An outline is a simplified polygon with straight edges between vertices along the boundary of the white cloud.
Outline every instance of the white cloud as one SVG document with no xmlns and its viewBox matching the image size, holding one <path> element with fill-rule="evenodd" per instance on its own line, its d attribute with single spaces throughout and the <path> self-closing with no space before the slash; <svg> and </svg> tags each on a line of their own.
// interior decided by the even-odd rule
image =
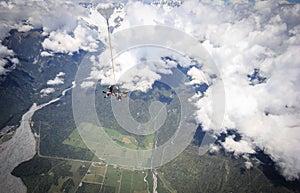
<svg viewBox="0 0 300 193">
<path fill-rule="evenodd" d="M 1 2 L 0 7 L 0 39 L 2 39 L 9 35 L 8 33 L 10 29 L 17 29 L 22 32 L 27 31 L 33 28 L 42 28 L 45 33 L 49 34 L 49 36 L 43 43 L 44 48 L 51 50 L 54 52 L 65 53 L 69 53 L 76 52 L 80 50 L 92 51 L 97 48 L 97 44 L 96 40 L 98 35 L 97 32 L 93 32 L 90 28 L 84 25 L 80 25 L 83 23 L 77 18 L 86 17 L 90 14 L 87 9 L 83 7 L 77 2 L 64 2 L 56 0 L 47 2 L 41 1 L 24 1 L 14 0 L 9 2 Z"/>
<path fill-rule="evenodd" d="M 80 49 L 91 52 L 96 50 L 98 46 L 97 46 L 95 38 L 91 35 L 87 33 L 88 31 L 80 25 L 78 25 L 75 29 L 74 34 L 73 36 L 68 34 L 66 31 L 59 31 L 61 30 L 50 32 L 49 38 L 46 38 L 42 44 L 43 47 L 54 52 L 63 53 L 69 53 L 78 52 Z"/>
<path fill-rule="evenodd" d="M 220 146 L 214 144 L 210 144 L 209 147 L 209 152 L 212 153 L 218 152 L 220 150 Z"/>
<path fill-rule="evenodd" d="M 299 134 L 300 124 L 300 101 L 298 84 L 300 76 L 299 54 L 300 38 L 299 33 L 300 19 L 299 4 L 285 6 L 277 2 L 259 1 L 248 5 L 229 3 L 225 5 L 221 3 L 198 3 L 198 1 L 185 1 L 182 6 L 169 11 L 162 7 L 153 7 L 137 2 L 130 2 L 126 7 L 126 16 L 119 30 L 133 26 L 149 24 L 159 24 L 172 26 L 191 34 L 201 40 L 206 40 L 203 44 L 211 55 L 218 67 L 225 87 L 226 97 L 226 113 L 223 128 L 217 128 L 213 121 L 213 111 L 210 98 L 212 89 L 208 89 L 204 97 L 199 100 L 198 120 L 203 124 L 205 130 L 212 130 L 217 134 L 229 128 L 235 128 L 242 136 L 242 141 L 236 142 L 229 136 L 223 145 L 227 150 L 239 155 L 253 153 L 256 146 L 266 151 L 281 169 L 282 174 L 288 179 L 299 178 L 300 168 L 299 148 L 300 144 Z M 203 82 L 203 76 L 198 75 L 195 68 L 188 72 L 193 78 L 193 83 Z M 259 75 L 250 82 L 248 75 L 254 74 L 255 69 L 259 69 Z M 260 84 L 259 77 L 264 77 L 265 81 Z M 139 58 L 137 54 L 132 57 Z M 155 78 L 155 73 L 150 77 Z M 145 69 L 145 73 L 150 74 Z M 152 79 L 147 79 L 151 83 Z"/>
<path fill-rule="evenodd" d="M 295 32 L 299 23 L 290 23 L 294 16 L 288 16 L 284 14 L 287 9 L 291 9 L 291 15 L 295 15 L 295 9 L 299 11 L 299 5 L 279 7 L 267 2 L 257 2 L 254 10 L 250 7 L 244 8 L 242 11 L 247 13 L 240 20 L 234 21 L 231 24 L 221 25 L 222 30 L 209 32 L 208 36 L 212 38 L 210 45 L 205 45 L 213 57 L 221 72 L 225 87 L 226 95 L 226 113 L 224 123 L 224 128 L 237 128 L 238 133 L 241 133 L 247 143 L 257 146 L 265 150 L 280 167 L 283 175 L 288 179 L 299 178 L 300 169 L 299 148 L 300 143 L 299 132 L 300 127 L 299 118 L 300 103 L 299 98 L 299 89 L 298 84 L 300 76 L 299 54 L 297 54 L 300 42 L 294 40 L 298 38 L 299 33 L 289 36 L 289 30 L 288 23 Z M 246 74 L 252 74 L 255 68 L 260 69 L 259 73 L 267 79 L 263 84 L 249 85 L 249 79 Z M 227 143 L 223 144 L 227 150 L 242 153 L 248 153 L 247 148 L 243 151 L 240 147 L 229 138 L 230 142 L 238 146 L 233 146 Z M 240 17 L 241 11 L 233 9 L 231 15 Z M 212 117 L 199 116 L 204 121 L 212 119 Z M 246 17 L 248 13 L 252 17 Z M 257 79 L 254 83 L 259 83 Z M 218 132 L 218 128 L 213 129 Z"/>
<path fill-rule="evenodd" d="M 118 84 L 122 84 L 125 88 L 132 90 L 137 90 L 146 91 L 151 88 L 153 83 L 161 78 L 161 74 L 170 74 L 172 73 L 171 69 L 176 67 L 177 63 L 171 60 L 167 62 L 160 57 L 168 56 L 174 59 L 180 63 L 185 64 L 191 61 L 184 57 L 170 50 L 158 47 L 149 47 L 145 46 L 134 49 L 127 50 L 119 55 L 115 60 L 115 72 L 116 80 Z M 95 66 L 92 71 L 88 80 L 92 79 L 97 80 L 101 79 L 101 84 L 111 84 L 115 82 L 112 70 L 111 62 L 110 60 L 108 51 L 106 51 L 97 58 L 94 55 L 91 60 L 91 64 Z"/>
<path fill-rule="evenodd" d="M 16 58 L 14 58 L 14 53 L 13 51 L 9 49 L 5 46 L 1 44 L 2 42 L 0 41 L 0 75 L 4 75 L 8 72 L 15 68 L 15 65 L 19 63 L 19 60 Z M 8 67 L 5 66 L 10 62 L 13 64 Z"/>
<path fill-rule="evenodd" d="M 247 141 L 243 140 L 237 141 L 234 140 L 234 136 L 229 136 L 224 140 L 226 141 L 221 143 L 222 145 L 227 151 L 232 152 L 236 155 L 240 155 L 246 153 L 251 154 L 255 153 L 255 151 L 253 147 L 252 148 L 252 144 Z"/>
<path fill-rule="evenodd" d="M 64 79 L 59 77 L 54 77 L 56 78 L 52 80 L 48 80 L 47 83 L 49 85 L 55 85 L 60 84 L 64 84 Z"/>
<path fill-rule="evenodd" d="M 41 95 L 41 97 L 44 97 L 56 91 L 54 90 L 56 89 L 52 88 L 48 87 L 50 88 L 45 88 L 40 91 Z"/>
<path fill-rule="evenodd" d="M 60 77 L 65 76 L 65 73 L 64 72 L 60 72 L 55 76 Z"/>
<path fill-rule="evenodd" d="M 6 70 L 4 66 L 5 66 L 6 63 L 7 62 L 1 59 L 0 60 L 0 75 L 5 74 Z"/>
<path fill-rule="evenodd" d="M 59 72 L 53 80 L 48 80 L 47 83 L 49 85 L 53 85 L 64 84 L 64 78 L 62 77 L 66 74 L 63 72 Z"/>
<path fill-rule="evenodd" d="M 251 169 L 253 166 L 252 162 L 248 161 L 245 162 L 245 166 L 247 169 Z"/>
<path fill-rule="evenodd" d="M 85 81 L 80 84 L 81 88 L 89 88 L 94 86 L 95 84 L 95 82 L 93 81 Z"/>
<path fill-rule="evenodd" d="M 121 24 L 113 21 L 119 16 L 124 17 L 120 27 L 114 30 L 118 31 L 134 26 L 154 24 L 170 26 L 190 34 L 198 40 L 203 41 L 203 45 L 211 55 L 219 70 L 225 87 L 226 111 L 223 128 L 217 127 L 214 121 L 211 97 L 214 85 L 210 86 L 203 97 L 194 96 L 199 98 L 197 104 L 199 108 L 197 120 L 202 123 L 204 130 L 213 130 L 216 135 L 228 128 L 235 128 L 242 137 L 242 141 L 236 142 L 229 136 L 222 145 L 228 150 L 240 155 L 244 153 L 253 153 L 253 149 L 257 147 L 264 149 L 277 164 L 284 176 L 288 179 L 299 178 L 300 172 L 300 121 L 300 89 L 299 84 L 300 80 L 300 57 L 298 53 L 300 49 L 300 4 L 286 5 L 281 4 L 277 1 L 258 1 L 252 4 L 234 3 L 230 1 L 226 4 L 219 2 L 190 0 L 186 0 L 180 7 L 172 8 L 161 6 L 146 5 L 140 2 L 129 1 L 122 13 L 115 11 L 110 21 L 113 28 Z M 3 39 L 11 28 L 19 26 L 19 30 L 30 29 L 23 23 L 24 19 L 33 28 L 42 28 L 46 37 L 43 43 L 44 48 L 50 51 L 70 54 L 79 50 L 94 51 L 97 47 L 96 39 L 107 42 L 105 21 L 93 7 L 89 10 L 71 2 L 51 1 L 22 1 L 0 2 L 0 39 Z M 128 75 L 122 78 L 125 86 L 145 90 L 149 88 L 154 81 L 160 78 L 160 73 L 170 73 L 170 69 L 176 65 L 174 62 L 163 63 L 158 57 L 170 55 L 170 52 L 160 51 L 153 49 L 142 49 L 123 53 L 116 62 L 116 75 L 118 79 L 124 73 Z M 102 83 L 112 83 L 113 79 L 110 63 L 103 64 L 97 55 L 91 62 L 94 67 L 88 82 L 82 84 L 83 88 L 91 86 L 92 79 L 101 79 Z M 196 68 L 192 68 L 189 73 L 192 78 L 192 84 L 199 83 L 206 81 L 211 82 L 204 72 Z M 63 83 L 62 77 L 58 76 L 53 80 L 49 80 L 51 84 Z M 153 58 L 155 62 L 148 61 L 147 65 L 139 62 L 143 58 Z M 252 75 L 255 69 L 259 69 L 257 77 L 251 80 L 247 75 Z M 0 65 L 0 73 L 5 71 L 3 56 Z M 1 46 L 0 51 L 3 49 L 6 55 L 13 56 L 11 52 Z M 187 67 L 191 63 L 180 61 L 177 57 L 181 64 Z M 259 77 L 265 78 L 265 82 L 260 82 Z M 43 52 L 44 57 L 50 52 Z M 93 30 L 94 25 L 98 31 Z"/>
<path fill-rule="evenodd" d="M 20 32 L 26 32 L 31 30 L 35 28 L 34 27 L 30 25 L 24 24 L 18 24 L 13 27 L 18 30 Z"/>
<path fill-rule="evenodd" d="M 53 54 L 46 51 L 42 51 L 41 54 L 42 57 L 53 56 Z"/>
<path fill-rule="evenodd" d="M 206 79 L 205 75 L 202 70 L 195 68 L 197 67 L 192 67 L 187 73 L 188 75 L 192 77 L 193 80 L 189 83 L 193 85 L 194 84 L 201 84 L 205 83 L 208 84 L 207 80 Z"/>
<path fill-rule="evenodd" d="M 60 72 L 58 73 L 57 73 L 55 78 L 53 80 L 49 80 L 47 81 L 47 85 L 56 86 L 54 85 L 64 84 L 64 78 L 62 78 L 66 75 L 65 74 L 64 72 Z M 45 88 L 40 91 L 41 95 L 41 97 L 43 97 L 47 96 L 52 93 L 55 92 L 55 88 L 51 87 L 47 87 L 49 88 Z"/>
<path fill-rule="evenodd" d="M 1 1 L 0 4 L 0 6 L 4 8 L 9 9 L 9 10 L 13 8 L 14 6 L 12 2 L 7 2 Z"/>
</svg>

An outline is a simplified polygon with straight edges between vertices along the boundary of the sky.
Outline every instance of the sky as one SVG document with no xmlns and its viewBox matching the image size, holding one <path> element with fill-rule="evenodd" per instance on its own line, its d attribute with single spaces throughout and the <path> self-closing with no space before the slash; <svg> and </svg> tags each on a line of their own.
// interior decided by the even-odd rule
<svg viewBox="0 0 300 193">
<path fill-rule="evenodd" d="M 216 137 L 230 129 L 236 130 L 242 137 L 240 141 L 235 141 L 233 136 L 228 136 L 221 144 L 227 151 L 246 158 L 246 165 L 251 167 L 251 160 L 247 160 L 247 155 L 254 154 L 256 149 L 263 149 L 277 165 L 280 173 L 288 180 L 300 179 L 300 89 L 299 85 L 300 79 L 300 4 L 292 4 L 282 1 L 257 1 L 250 3 L 239 1 L 209 1 L 185 0 L 180 7 L 157 6 L 147 4 L 137 1 L 128 1 L 125 5 L 114 12 L 110 19 L 110 24 L 115 33 L 134 26 L 149 25 L 161 25 L 170 27 L 188 34 L 200 42 L 210 55 L 217 67 L 224 85 L 225 93 L 225 112 L 222 127 L 213 123 L 213 114 L 211 110 L 211 93 L 215 85 L 204 68 L 191 68 L 188 73 L 191 78 L 191 84 L 207 82 L 212 82 L 205 95 L 195 94 L 197 109 L 197 122 L 203 126 L 204 131 L 211 131 Z M 0 1 L 0 40 L 6 37 L 10 29 L 16 28 L 20 31 L 25 31 L 35 28 L 42 28 L 45 39 L 42 43 L 44 49 L 41 53 L 42 57 L 57 53 L 73 54 L 81 50 L 95 52 L 99 47 L 98 41 L 107 42 L 105 19 L 100 15 L 95 7 L 84 7 L 75 2 L 62 2 L 57 0 L 49 1 L 27 1 L 13 0 L 8 2 Z M 159 62 L 139 70 L 138 65 L 141 60 L 146 57 L 157 60 L 164 56 L 171 55 L 169 51 L 142 49 L 143 50 L 123 52 L 116 62 L 116 76 L 133 67 L 132 73 L 142 74 L 141 79 L 136 86 L 141 90 L 147 90 L 155 80 L 160 78 L 160 73 L 167 74 L 175 64 L 171 62 Z M 110 65 L 99 63 L 99 58 L 95 56 L 90 59 L 95 67 L 89 79 L 100 79 L 104 82 L 109 82 L 111 78 Z M 14 65 L 20 65 L 12 50 L 0 44 L 0 74 L 5 75 L 14 68 L 6 69 L 5 65 L 9 59 Z M 47 83 L 49 87 L 40 92 L 43 96 L 54 91 L 52 86 L 64 83 L 64 73 L 62 72 Z M 181 65 L 187 67 L 192 65 L 190 58 L 174 56 Z M 87 87 L 92 86 L 91 82 L 86 81 L 82 86 Z M 122 21 L 114 22 L 118 18 L 122 18 Z M 121 61 L 128 61 L 124 65 Z"/>
</svg>

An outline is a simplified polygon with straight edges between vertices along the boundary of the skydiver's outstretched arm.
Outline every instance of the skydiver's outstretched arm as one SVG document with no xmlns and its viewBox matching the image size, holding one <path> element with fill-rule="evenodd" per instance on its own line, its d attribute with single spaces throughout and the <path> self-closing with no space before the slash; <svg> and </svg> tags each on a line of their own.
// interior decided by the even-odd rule
<svg viewBox="0 0 300 193">
<path fill-rule="evenodd" d="M 106 98 L 113 93 L 108 91 L 103 91 L 104 95 L 105 94 L 104 98 Z"/>
</svg>

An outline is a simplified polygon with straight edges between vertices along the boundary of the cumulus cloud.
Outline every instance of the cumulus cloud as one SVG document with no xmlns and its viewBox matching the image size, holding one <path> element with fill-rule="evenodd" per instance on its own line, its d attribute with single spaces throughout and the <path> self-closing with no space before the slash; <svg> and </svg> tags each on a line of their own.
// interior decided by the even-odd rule
<svg viewBox="0 0 300 193">
<path fill-rule="evenodd" d="M 57 73 L 54 79 L 50 80 L 47 81 L 47 85 L 53 86 L 61 84 L 64 84 L 64 78 L 62 78 L 66 75 L 65 74 L 64 72 L 61 72 Z M 51 87 L 46 87 L 48 88 L 45 88 L 40 91 L 41 95 L 41 97 L 43 97 L 47 96 L 52 93 L 55 92 L 55 88 Z"/>
<path fill-rule="evenodd" d="M 85 81 L 80 84 L 81 88 L 90 88 L 94 86 L 95 84 L 95 82 L 93 81 Z"/>
<path fill-rule="evenodd" d="M 247 169 L 251 169 L 253 166 L 252 162 L 248 161 L 245 162 L 245 166 Z"/>
<path fill-rule="evenodd" d="M 166 25 L 183 31 L 191 35 L 204 46 L 210 54 L 218 68 L 225 88 L 225 102 L 226 110 L 222 128 L 214 123 L 212 100 L 214 84 L 204 69 L 206 65 L 189 68 L 188 74 L 191 78 L 190 84 L 208 83 L 209 87 L 203 95 L 195 95 L 196 104 L 199 109 L 197 113 L 197 119 L 205 131 L 212 131 L 216 136 L 230 128 L 234 128 L 243 138 L 239 141 L 234 141 L 233 136 L 228 136 L 222 146 L 228 151 L 233 152 L 237 155 L 252 154 L 257 147 L 263 149 L 278 165 L 282 174 L 289 180 L 299 178 L 300 172 L 300 121 L 300 92 L 298 84 L 300 80 L 300 57 L 298 53 L 300 49 L 300 4 L 290 4 L 284 1 L 258 1 L 251 3 L 229 1 L 228 3 L 207 1 L 187 0 L 177 7 L 172 8 L 167 6 L 151 5 L 135 1 L 129 1 L 125 6 L 115 10 L 110 20 L 111 30 L 116 32 L 134 26 L 154 24 L 155 25 Z M 56 1 L 24 1 L 15 0 L 0 3 L 0 38 L 3 39 L 8 33 L 9 29 L 16 28 L 23 32 L 33 28 L 42 28 L 45 36 L 43 47 L 47 50 L 40 55 L 45 56 L 55 52 L 71 54 L 80 50 L 93 51 L 97 49 L 97 39 L 107 44 L 105 19 L 100 15 L 95 7 L 85 8 L 76 3 Z M 171 68 L 176 67 L 177 62 L 161 60 L 162 57 L 171 55 L 181 65 L 185 67 L 192 67 L 192 61 L 165 50 L 145 48 L 127 51 L 119 55 L 116 61 L 116 76 L 127 87 L 144 91 L 151 87 L 153 82 L 161 78 L 161 74 L 169 74 Z M 103 64 L 98 55 L 90 59 L 93 69 L 87 82 L 81 84 L 82 88 L 93 86 L 91 79 L 101 79 L 101 83 L 106 84 L 113 82 L 111 66 L 109 62 Z M 63 84 L 63 76 L 56 76 L 49 84 Z M 7 55 L 12 56 L 13 53 L 2 46 L 0 50 Z M 0 71 L 5 72 L 3 58 L 0 62 Z M 154 33 L 157 38 L 164 38 Z M 148 62 L 147 57 L 154 60 Z M 103 61 L 109 61 L 108 57 Z"/>
<path fill-rule="evenodd" d="M 46 51 L 42 51 L 41 54 L 42 57 L 53 56 L 53 54 Z"/>
<path fill-rule="evenodd" d="M 299 178 L 300 168 L 300 161 L 299 157 L 300 147 L 299 131 L 300 127 L 299 120 L 300 101 L 298 84 L 300 76 L 299 53 L 299 31 L 300 21 L 294 18 L 300 18 L 300 5 L 277 2 L 259 1 L 251 4 L 235 3 L 200 3 L 196 1 L 185 1 L 181 6 L 169 11 L 165 7 L 146 5 L 139 2 L 130 2 L 125 6 L 126 13 L 123 23 L 118 30 L 138 25 L 155 24 L 172 26 L 196 37 L 208 51 L 211 55 L 219 69 L 225 88 L 226 110 L 223 127 L 219 128 L 212 120 L 214 119 L 212 105 L 206 105 L 212 102 L 211 99 L 213 84 L 197 102 L 199 108 L 197 120 L 202 124 L 204 130 L 212 130 L 217 135 L 229 128 L 235 128 L 242 137 L 241 141 L 235 141 L 229 136 L 222 145 L 228 151 L 234 152 L 238 155 L 254 153 L 256 147 L 263 149 L 279 166 L 282 174 L 289 180 Z M 189 72 L 194 84 L 201 83 L 205 81 L 201 75 L 201 69 L 192 68 Z M 146 79 L 151 83 L 154 79 L 159 79 L 157 71 L 152 70 L 157 73 L 151 75 L 152 79 Z M 133 57 L 139 61 L 139 56 L 136 52 Z M 132 58 L 126 61 L 135 62 Z M 159 56 L 166 54 L 162 52 Z"/>
<path fill-rule="evenodd" d="M 8 72 L 15 68 L 15 65 L 19 63 L 19 61 L 18 59 L 14 57 L 14 52 L 6 47 L 7 46 L 2 45 L 0 40 L 0 75 L 4 75 Z"/>
<path fill-rule="evenodd" d="M 225 149 L 230 152 L 234 152 L 235 155 L 238 155 L 246 153 L 251 154 L 255 153 L 255 151 L 253 147 L 252 148 L 252 144 L 247 141 L 243 140 L 237 141 L 234 140 L 234 136 L 228 136 L 222 144 Z"/>
<path fill-rule="evenodd" d="M 209 147 L 209 152 L 211 153 L 215 153 L 219 151 L 220 150 L 220 146 L 214 144 L 210 144 Z"/>
<path fill-rule="evenodd" d="M 10 29 L 16 29 L 21 32 L 27 31 L 36 28 L 42 29 L 45 35 L 49 36 L 44 40 L 43 45 L 45 49 L 50 50 L 54 52 L 71 54 L 80 50 L 93 51 L 97 48 L 97 38 L 98 34 L 87 26 L 83 24 L 79 17 L 87 17 L 89 13 L 86 8 L 80 5 L 79 2 L 63 2 L 56 0 L 47 2 L 41 1 L 24 1 L 14 0 L 12 1 L 0 3 L 0 39 L 2 39 L 9 35 L 8 33 Z"/>
<path fill-rule="evenodd" d="M 64 78 L 62 77 L 66 74 L 63 72 L 59 72 L 53 80 L 48 80 L 47 83 L 49 85 L 53 85 L 64 84 Z"/>
<path fill-rule="evenodd" d="M 299 5 L 288 5 L 272 4 L 268 2 L 256 2 L 254 6 L 241 9 L 246 12 L 241 15 L 241 11 L 239 6 L 233 5 L 229 11 L 231 16 L 235 19 L 232 24 L 226 23 L 222 24 L 213 31 L 207 30 L 206 35 L 208 41 L 203 44 L 209 51 L 221 71 L 226 93 L 226 111 L 223 128 L 237 128 L 237 131 L 242 134 L 246 142 L 265 150 L 277 164 L 281 169 L 282 174 L 288 179 L 292 179 L 299 178 L 300 168 L 300 161 L 297 155 L 300 153 L 299 122 L 299 88 L 296 83 L 299 82 L 300 73 L 299 56 L 296 52 L 299 48 L 299 41 L 294 41 L 299 38 L 299 33 L 293 33 L 290 31 L 297 31 L 299 25 L 299 21 L 294 21 L 295 14 L 299 14 Z M 240 147 L 229 145 L 226 139 L 227 143 L 222 144 L 226 150 L 242 153 L 252 153 L 248 151 L 240 151 Z M 212 119 L 209 113 L 203 113 L 209 117 L 199 116 L 200 120 L 205 122 Z M 212 128 L 208 125 L 207 129 L 212 129 L 219 133 L 220 128 Z M 287 15 L 289 11 L 292 15 Z"/>
<path fill-rule="evenodd" d="M 41 97 L 43 97 L 47 96 L 52 93 L 55 92 L 55 89 L 50 87 L 49 88 L 45 88 L 40 91 L 41 95 Z"/>
<path fill-rule="evenodd" d="M 208 83 L 202 70 L 199 69 L 195 67 L 192 67 L 187 73 L 190 77 L 191 75 L 192 81 L 189 83 L 193 85 L 196 84 L 208 84 Z"/>
<path fill-rule="evenodd" d="M 156 80 L 160 80 L 162 74 L 170 74 L 172 73 L 171 69 L 176 67 L 179 63 L 182 65 L 190 64 L 191 60 L 184 56 L 182 56 L 175 52 L 171 50 L 159 47 L 151 47 L 144 46 L 146 47 L 140 47 L 136 49 L 131 49 L 119 54 L 119 55 L 115 60 L 115 75 L 116 81 L 124 87 L 133 91 L 138 90 L 145 92 L 152 87 L 152 85 Z M 90 60 L 91 64 L 95 66 L 92 70 L 90 76 L 87 81 L 100 79 L 102 84 L 110 84 L 115 82 L 112 70 L 110 59 L 108 53 L 104 53 L 97 57 L 92 56 Z M 168 55 L 168 59 L 162 58 Z"/>
<path fill-rule="evenodd" d="M 61 31 L 59 30 L 51 32 L 50 33 L 49 37 L 45 39 L 42 45 L 44 48 L 52 51 L 58 53 L 67 53 L 71 54 L 74 52 L 78 52 L 80 49 L 91 52 L 95 51 L 98 46 L 94 37 L 88 33 L 88 30 L 80 25 L 79 25 L 75 28 L 74 33 L 74 35 L 70 35 L 65 31 Z"/>
</svg>

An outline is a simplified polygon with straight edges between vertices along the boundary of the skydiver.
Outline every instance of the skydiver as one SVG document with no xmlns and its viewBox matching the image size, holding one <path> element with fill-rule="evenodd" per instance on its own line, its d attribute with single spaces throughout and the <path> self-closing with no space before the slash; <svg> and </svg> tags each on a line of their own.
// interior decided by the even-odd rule
<svg viewBox="0 0 300 193">
<path fill-rule="evenodd" d="M 122 93 L 121 91 L 119 87 L 120 86 L 115 85 L 111 85 L 108 87 L 108 91 L 103 91 L 103 93 L 105 93 L 104 99 L 105 98 L 106 98 L 111 95 L 116 97 L 118 101 L 119 99 L 119 102 L 122 98 L 127 96 L 128 91 L 126 90 L 125 89 Z"/>
</svg>

